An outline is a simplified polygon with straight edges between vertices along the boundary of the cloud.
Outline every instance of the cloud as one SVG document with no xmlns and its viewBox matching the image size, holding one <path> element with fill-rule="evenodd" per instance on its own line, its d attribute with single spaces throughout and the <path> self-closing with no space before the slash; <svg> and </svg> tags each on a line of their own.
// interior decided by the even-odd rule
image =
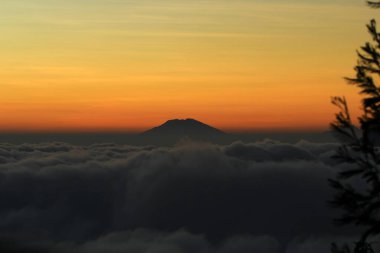
<svg viewBox="0 0 380 253">
<path fill-rule="evenodd" d="M 72 247 L 68 252 L 150 252 L 277 252 L 295 238 L 314 236 L 321 238 L 327 235 L 351 236 L 356 231 L 333 228 L 331 221 L 338 214 L 327 206 L 326 201 L 331 198 L 331 191 L 327 184 L 327 178 L 334 176 L 335 168 L 329 161 L 337 144 L 316 144 L 303 141 L 293 145 L 268 141 L 249 144 L 238 142 L 225 146 L 191 143 L 166 148 L 160 147 L 135 147 L 112 144 L 101 144 L 89 146 L 73 146 L 61 143 L 31 144 L 16 145 L 0 144 L 0 212 L 2 216 L 0 223 L 0 235 L 13 238 L 32 237 L 64 250 L 68 247 Z"/>
<path fill-rule="evenodd" d="M 331 252 L 330 247 L 332 242 L 336 243 L 340 247 L 346 245 L 350 247 L 351 249 L 354 248 L 355 242 L 358 241 L 358 238 L 353 236 L 348 236 L 344 237 L 340 236 L 332 236 L 318 237 L 313 236 L 306 238 L 296 238 L 291 242 L 289 244 L 287 248 L 286 253 L 314 253 L 327 252 Z M 379 236 L 370 241 L 371 244 L 376 253 L 380 249 L 379 244 L 375 242 L 380 240 Z"/>
<path fill-rule="evenodd" d="M 288 144 L 275 141 L 271 140 L 264 140 L 266 141 L 247 144 L 240 141 L 239 142 L 235 142 L 230 145 L 226 146 L 225 151 L 226 154 L 240 158 L 246 160 L 251 160 L 259 162 L 264 161 L 278 161 L 301 160 L 315 160 L 316 158 L 311 151 L 316 145 L 311 145 L 307 146 L 307 143 L 303 141 L 296 145 Z"/>
<path fill-rule="evenodd" d="M 191 253 L 195 252 L 200 253 L 246 253 L 250 252 L 271 253 L 278 252 L 279 244 L 275 239 L 267 236 L 241 236 L 231 237 L 221 244 L 215 245 L 211 244 L 204 235 L 198 234 L 192 234 L 184 230 L 180 230 L 170 233 L 159 232 L 150 230 L 138 229 L 140 230 L 110 234 L 93 241 L 82 244 L 66 245 L 60 245 L 61 251 L 68 251 L 76 253 L 122 253 L 126 252 L 143 253 L 151 252 L 157 253 L 161 252 L 164 253 L 168 252 L 175 253 Z"/>
</svg>

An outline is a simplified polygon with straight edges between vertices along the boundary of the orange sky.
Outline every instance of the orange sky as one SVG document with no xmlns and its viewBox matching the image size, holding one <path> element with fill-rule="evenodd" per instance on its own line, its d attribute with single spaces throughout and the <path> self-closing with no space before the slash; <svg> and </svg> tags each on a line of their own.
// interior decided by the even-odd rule
<svg viewBox="0 0 380 253">
<path fill-rule="evenodd" d="M 245 0 L 229 1 L 142 0 L 136 1 L 78 0 L 57 1 L 53 0 L 4 0 L 0 12 L 1 16 L 0 61 L 0 131 L 77 131 L 130 130 L 139 131 L 152 127 L 172 118 L 194 118 L 227 131 L 236 130 L 317 130 L 326 129 L 337 111 L 330 103 L 330 96 L 343 95 L 347 97 L 354 112 L 358 113 L 359 99 L 356 89 L 345 84 L 342 77 L 355 74 L 352 69 L 356 61 L 355 50 L 369 39 L 364 26 L 377 12 L 366 7 L 363 1 L 346 0 L 316 1 Z"/>
</svg>

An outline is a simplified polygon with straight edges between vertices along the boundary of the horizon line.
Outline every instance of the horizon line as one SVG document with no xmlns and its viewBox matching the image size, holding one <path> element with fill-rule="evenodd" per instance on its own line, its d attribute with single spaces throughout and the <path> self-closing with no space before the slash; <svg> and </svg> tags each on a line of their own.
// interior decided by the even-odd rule
<svg viewBox="0 0 380 253">
<path fill-rule="evenodd" d="M 37 134 L 35 135 L 42 134 L 78 134 L 125 134 L 136 135 L 141 134 L 155 127 L 150 128 L 144 128 L 143 130 L 131 129 L 77 129 L 55 130 L 51 129 L 37 130 L 23 130 L 19 129 L 15 130 L 0 130 L 0 134 L 3 135 L 8 134 L 12 135 L 21 134 Z M 243 134 L 266 133 L 318 133 L 329 132 L 331 128 L 268 128 L 244 129 L 227 129 L 215 128 L 222 131 L 227 134 Z"/>
</svg>

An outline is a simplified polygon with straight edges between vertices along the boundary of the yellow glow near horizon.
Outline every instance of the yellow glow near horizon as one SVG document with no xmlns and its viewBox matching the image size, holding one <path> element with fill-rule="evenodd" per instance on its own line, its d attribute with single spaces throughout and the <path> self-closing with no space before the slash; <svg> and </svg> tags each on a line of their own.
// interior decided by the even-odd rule
<svg viewBox="0 0 380 253">
<path fill-rule="evenodd" d="M 347 95 L 353 112 L 358 112 L 359 100 L 356 89 L 346 85 L 342 77 L 353 75 L 352 68 L 356 61 L 355 50 L 369 39 L 364 26 L 377 12 L 366 7 L 363 1 L 345 0 L 297 1 L 263 0 L 211 1 L 159 0 L 120 1 L 102 0 L 3 0 L 0 12 L 0 55 L 0 110 L 1 114 L 0 131 L 55 131 L 142 130 L 156 125 L 170 118 L 194 118 L 225 130 L 282 129 L 326 129 L 333 118 L 336 110 L 330 103 L 330 96 Z"/>
</svg>

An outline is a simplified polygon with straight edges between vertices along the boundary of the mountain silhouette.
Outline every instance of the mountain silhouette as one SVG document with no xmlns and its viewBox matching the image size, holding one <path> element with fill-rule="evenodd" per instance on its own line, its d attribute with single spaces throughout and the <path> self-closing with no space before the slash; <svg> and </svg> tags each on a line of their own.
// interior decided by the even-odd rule
<svg viewBox="0 0 380 253">
<path fill-rule="evenodd" d="M 172 119 L 159 126 L 153 128 L 147 131 L 142 133 L 141 136 L 147 141 L 153 143 L 158 143 L 173 144 L 184 139 L 188 139 L 197 141 L 216 142 L 226 138 L 227 134 L 222 131 L 218 129 L 201 122 L 194 119 Z"/>
</svg>

